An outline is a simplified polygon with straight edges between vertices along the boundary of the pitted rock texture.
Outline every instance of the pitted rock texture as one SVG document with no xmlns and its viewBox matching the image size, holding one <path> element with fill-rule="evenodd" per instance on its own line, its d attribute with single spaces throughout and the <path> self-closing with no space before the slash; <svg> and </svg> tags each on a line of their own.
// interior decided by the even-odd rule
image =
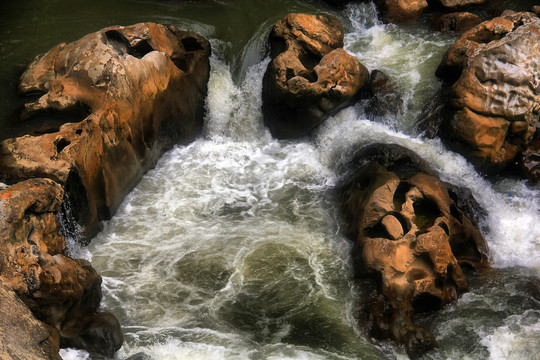
<svg viewBox="0 0 540 360">
<path fill-rule="evenodd" d="M 110 218 L 125 195 L 140 179 L 143 173 L 153 166 L 162 153 L 176 143 L 186 143 L 200 134 L 209 70 L 210 45 L 206 40 L 195 33 L 182 31 L 173 27 L 149 23 L 142 23 L 130 26 L 113 26 L 88 35 L 70 44 L 59 44 L 43 55 L 38 56 L 21 77 L 20 92 L 30 94 L 41 93 L 38 100 L 26 104 L 21 120 L 44 113 L 80 113 L 82 121 L 68 123 L 39 135 L 33 134 L 3 141 L 0 145 L 0 178 L 12 183 L 18 180 L 35 177 L 47 177 L 63 185 L 69 199 L 73 216 L 84 227 L 86 239 L 98 231 L 100 221 Z"/>
<path fill-rule="evenodd" d="M 484 22 L 463 34 L 448 50 L 437 70 L 437 75 L 452 83 L 449 96 L 448 109 L 449 115 L 443 122 L 439 134 L 449 146 L 462 153 L 482 171 L 489 173 L 500 171 L 513 160 L 518 152 L 527 148 L 534 135 L 540 115 L 540 19 L 532 13 L 516 13 L 507 11 L 500 17 Z"/>
<path fill-rule="evenodd" d="M 369 275 L 378 280 L 379 294 L 369 305 L 369 318 L 371 335 L 380 338 L 391 338 L 406 346 L 409 355 L 416 356 L 437 345 L 435 338 L 424 329 L 414 326 L 412 322 L 414 313 L 436 309 L 454 300 L 467 289 L 467 282 L 462 270 L 462 266 L 480 269 L 488 265 L 487 245 L 476 224 L 471 221 L 456 204 L 457 198 L 435 177 L 421 172 L 402 178 L 376 162 L 369 162 L 357 169 L 343 188 L 342 197 L 349 236 L 354 239 L 353 260 L 359 276 Z M 398 168 L 402 168 L 406 164 L 401 162 Z"/>
<path fill-rule="evenodd" d="M 275 138 L 293 138 L 305 135 L 325 120 L 328 116 L 353 103 L 357 98 L 361 89 L 369 84 L 369 71 L 352 56 L 342 49 L 344 32 L 341 22 L 332 15 L 290 14 L 275 25 L 270 34 L 271 58 L 263 80 L 263 107 L 264 121 Z"/>
<path fill-rule="evenodd" d="M 28 308 L 17 296 L 13 291 L 9 290 L 0 283 L 0 359 L 5 360 L 62 360 L 58 353 L 59 349 L 58 345 L 51 333 L 51 329 L 46 325 L 36 319 Z"/>
<path fill-rule="evenodd" d="M 49 325 L 52 332 L 62 342 L 80 338 L 87 331 L 89 323 L 103 317 L 112 318 L 109 324 L 102 326 L 101 330 L 116 334 L 112 339 L 103 339 L 99 333 L 87 342 L 91 344 L 96 343 L 103 345 L 100 349 L 91 346 L 85 347 L 90 350 L 95 350 L 106 355 L 111 355 L 120 348 L 123 341 L 119 324 L 111 313 L 97 313 L 101 298 L 101 278 L 86 260 L 75 260 L 64 255 L 65 239 L 60 235 L 56 215 L 60 209 L 64 193 L 60 185 L 49 179 L 40 178 L 23 181 L 0 191 L 0 281 L 8 289 L 14 291 L 38 319 Z M 23 333 L 22 337 L 33 336 L 29 333 Z"/>
</svg>

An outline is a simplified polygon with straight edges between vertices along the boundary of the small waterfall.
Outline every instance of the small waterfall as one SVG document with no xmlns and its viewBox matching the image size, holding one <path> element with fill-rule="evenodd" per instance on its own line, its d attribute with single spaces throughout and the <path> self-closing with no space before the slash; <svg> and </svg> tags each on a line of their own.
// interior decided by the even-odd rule
<svg viewBox="0 0 540 360">
<path fill-rule="evenodd" d="M 398 144 L 414 151 L 433 167 L 443 181 L 469 189 L 488 214 L 483 225 L 497 273 L 494 278 L 473 277 L 470 292 L 438 313 L 422 315 L 418 320 L 440 339 L 441 347 L 426 354 L 425 359 L 500 358 L 528 359 L 539 353 L 540 315 L 538 300 L 534 299 L 535 274 L 540 267 L 540 187 L 528 187 L 523 181 L 510 179 L 490 182 L 480 176 L 463 157 L 446 149 L 439 141 L 418 138 L 413 124 L 423 104 L 439 86 L 433 72 L 453 36 L 428 32 L 411 26 L 383 25 L 377 21 L 373 4 L 350 4 L 341 15 L 351 25 L 345 41 L 347 49 L 371 70 L 380 68 L 396 80 L 408 110 L 401 116 L 378 122 L 367 120 L 360 106 L 347 108 L 326 121 L 308 138 L 297 141 L 274 141 L 262 124 L 261 85 L 268 58 L 248 68 L 242 82 L 235 84 L 230 66 L 219 58 L 219 41 L 213 41 L 218 52 L 212 59 L 204 136 L 188 146 L 179 146 L 168 152 L 125 199 L 118 211 L 89 246 L 78 251 L 103 275 L 104 308 L 115 313 L 123 325 L 126 342 L 116 358 L 123 359 L 142 351 L 154 359 L 405 359 L 404 351 L 389 343 L 374 345 L 355 319 L 359 300 L 368 293 L 353 281 L 349 241 L 343 237 L 333 191 L 337 181 L 336 166 L 351 149 L 375 143 Z M 85 353 L 63 349 L 63 359 L 85 359 Z"/>
</svg>

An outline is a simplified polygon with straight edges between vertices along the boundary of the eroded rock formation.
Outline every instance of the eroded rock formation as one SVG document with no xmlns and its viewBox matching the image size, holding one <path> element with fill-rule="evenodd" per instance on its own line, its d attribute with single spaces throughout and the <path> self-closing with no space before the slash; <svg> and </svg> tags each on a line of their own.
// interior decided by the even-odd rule
<svg viewBox="0 0 540 360">
<path fill-rule="evenodd" d="M 410 356 L 416 356 L 437 344 L 435 338 L 427 331 L 413 325 L 413 313 L 437 309 L 448 302 L 455 301 L 460 294 L 467 290 L 467 282 L 461 267 L 480 269 L 488 265 L 487 245 L 476 224 L 458 207 L 459 197 L 456 192 L 449 191 L 438 179 L 418 169 L 415 164 L 415 160 L 405 155 L 400 155 L 391 160 L 383 154 L 387 168 L 366 156 L 359 161 L 368 161 L 348 177 L 341 192 L 349 236 L 354 240 L 353 259 L 359 277 L 368 275 L 378 280 L 379 294 L 368 306 L 370 329 L 371 335 L 380 338 L 391 338 L 405 345 Z"/>
<path fill-rule="evenodd" d="M 270 34 L 271 55 L 272 59 L 266 71 L 263 81 L 263 111 L 265 122 L 274 137 L 281 138 L 291 138 L 303 136 L 324 121 L 328 116 L 353 103 L 357 98 L 361 89 L 369 84 L 369 71 L 352 56 L 342 49 L 344 32 L 341 22 L 331 15 L 290 14 L 275 25 Z"/>
<path fill-rule="evenodd" d="M 60 360 L 61 358 L 58 354 L 58 344 L 57 339 L 54 339 L 48 326 L 36 319 L 28 308 L 17 296 L 13 291 L 9 290 L 0 283 L 0 358 L 3 360 Z"/>
<path fill-rule="evenodd" d="M 447 51 L 437 71 L 437 75 L 453 85 L 450 89 L 448 105 L 444 111 L 448 113 L 443 122 L 438 134 L 454 149 L 462 153 L 481 170 L 487 173 L 498 172 L 514 159 L 518 152 L 526 149 L 533 138 L 540 115 L 540 20 L 532 13 L 516 13 L 508 11 L 500 17 L 484 22 L 463 34 Z"/>
<path fill-rule="evenodd" d="M 0 282 L 10 291 L 14 291 L 34 315 L 38 319 L 49 326 L 45 328 L 23 310 L 20 324 L 29 324 L 28 331 L 23 330 L 17 335 L 27 343 L 35 342 L 39 339 L 47 342 L 39 347 L 48 353 L 57 355 L 59 343 L 68 345 L 81 343 L 85 338 L 85 349 L 110 356 L 120 348 L 123 340 L 119 323 L 112 314 L 97 312 L 101 299 L 101 278 L 86 260 L 75 260 L 64 255 L 65 239 L 60 235 L 56 215 L 60 210 L 64 192 L 60 185 L 49 179 L 40 178 L 23 181 L 0 191 Z M 4 346 L 22 351 L 18 346 L 22 342 L 16 341 Z M 87 336 L 92 324 L 98 324 L 99 330 Z M 10 324 L 1 324 L 1 334 L 14 330 L 4 326 Z M 29 350 L 36 351 L 34 345 Z M 48 337 L 58 340 L 52 342 Z"/>
<path fill-rule="evenodd" d="M 99 222 L 110 217 L 124 196 L 140 179 L 143 173 L 153 166 L 163 151 L 175 144 L 189 141 L 198 135 L 202 127 L 203 106 L 209 74 L 210 44 L 197 34 L 179 30 L 174 27 L 148 23 L 143 23 L 125 27 L 113 26 L 86 36 L 70 44 L 60 43 L 44 55 L 38 56 L 22 76 L 19 88 L 22 93 L 42 95 L 35 101 L 27 103 L 22 115 L 22 120 L 45 113 L 80 112 L 80 121 L 25 136 L 0 142 L 0 178 L 12 183 L 19 180 L 34 177 L 50 178 L 62 185 L 71 204 L 73 216 L 85 229 L 86 238 L 98 230 Z"/>
</svg>

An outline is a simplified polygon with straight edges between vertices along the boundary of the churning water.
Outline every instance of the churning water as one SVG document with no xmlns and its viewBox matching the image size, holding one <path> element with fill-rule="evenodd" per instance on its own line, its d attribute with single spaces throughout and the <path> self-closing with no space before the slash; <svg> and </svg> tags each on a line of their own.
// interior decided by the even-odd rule
<svg viewBox="0 0 540 360">
<path fill-rule="evenodd" d="M 489 243 L 495 269 L 489 273 L 470 277 L 471 291 L 443 310 L 419 316 L 417 322 L 433 331 L 442 346 L 425 354 L 424 359 L 534 359 L 540 352 L 540 313 L 538 275 L 540 268 L 540 189 L 512 179 L 489 182 L 482 178 L 464 158 L 448 150 L 437 140 L 425 140 L 416 134 L 414 122 L 424 103 L 440 86 L 433 73 L 445 50 L 455 40 L 452 36 L 434 33 L 419 25 L 396 26 L 379 24 L 372 4 L 354 4 L 337 14 L 346 24 L 345 47 L 371 70 L 380 69 L 392 76 L 404 96 L 404 113 L 370 122 L 360 106 L 347 108 L 325 122 L 312 136 L 296 141 L 274 141 L 261 123 L 261 82 L 269 59 L 253 60 L 269 29 L 260 29 L 232 64 L 227 54 L 235 45 L 213 33 L 211 27 L 194 21 L 190 26 L 212 39 L 213 54 L 204 135 L 192 144 L 170 150 L 127 197 L 115 215 L 88 247 L 77 252 L 88 259 L 103 277 L 103 308 L 120 318 L 126 342 L 115 358 L 122 359 L 141 352 L 155 359 L 402 359 L 407 355 L 391 343 L 371 343 L 363 326 L 355 320 L 359 302 L 368 292 L 353 282 L 349 242 L 342 234 L 334 191 L 337 180 L 336 167 L 352 149 L 374 143 L 398 144 L 412 150 L 433 166 L 442 180 L 469 189 L 488 214 L 481 224 Z M 89 355 L 82 351 L 62 350 L 63 359 L 85 359 Z"/>
</svg>

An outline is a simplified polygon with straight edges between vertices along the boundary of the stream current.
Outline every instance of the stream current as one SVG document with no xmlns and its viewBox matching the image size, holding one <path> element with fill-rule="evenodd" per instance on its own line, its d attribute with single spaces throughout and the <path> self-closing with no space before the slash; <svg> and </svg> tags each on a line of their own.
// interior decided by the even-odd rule
<svg viewBox="0 0 540 360">
<path fill-rule="evenodd" d="M 84 249 L 68 238 L 70 254 L 88 259 L 103 277 L 103 309 L 115 313 L 123 327 L 125 344 L 115 357 L 121 360 L 140 352 L 157 359 L 407 359 L 405 352 L 390 342 L 371 342 L 364 327 L 356 319 L 360 301 L 372 291 L 354 282 L 350 256 L 351 244 L 342 234 L 339 210 L 334 191 L 339 175 L 336 169 L 353 149 L 374 143 L 398 144 L 414 151 L 433 167 L 443 181 L 469 189 L 488 215 L 480 225 L 489 244 L 494 269 L 486 274 L 469 276 L 470 291 L 440 311 L 418 315 L 416 322 L 432 331 L 442 346 L 425 354 L 422 359 L 535 359 L 540 353 L 540 306 L 539 302 L 540 238 L 540 188 L 512 178 L 485 180 L 463 157 L 446 149 L 439 141 L 420 138 L 414 125 L 424 103 L 441 86 L 433 74 L 444 52 L 456 37 L 429 31 L 425 20 L 409 25 L 384 25 L 378 21 L 373 4 L 353 4 L 334 14 L 342 20 L 346 29 L 345 48 L 371 70 L 383 70 L 395 80 L 404 98 L 404 113 L 371 120 L 364 115 L 361 103 L 332 116 L 310 136 L 296 141 L 275 141 L 262 124 L 261 103 L 262 76 L 270 59 L 264 57 L 265 39 L 272 24 L 291 10 L 315 13 L 324 5 L 309 1 L 279 1 L 275 8 L 260 2 L 259 14 L 244 21 L 250 33 L 233 41 L 220 22 L 219 8 L 242 12 L 244 2 L 214 1 L 214 12 L 205 4 L 129 1 L 125 2 L 145 10 L 135 16 L 118 15 L 126 24 L 144 20 L 171 23 L 181 28 L 199 32 L 211 41 L 213 50 L 204 134 L 189 146 L 179 146 L 167 152 L 126 199 L 100 234 Z M 68 349 L 60 351 L 64 359 L 88 359 L 87 352 Z M 11 133 L 7 107 L 3 105 L 3 127 Z M 196 11 L 210 11 L 208 23 Z M 3 38 L 2 49 L 12 46 Z M 152 8 L 161 15 L 148 16 Z"/>
</svg>

